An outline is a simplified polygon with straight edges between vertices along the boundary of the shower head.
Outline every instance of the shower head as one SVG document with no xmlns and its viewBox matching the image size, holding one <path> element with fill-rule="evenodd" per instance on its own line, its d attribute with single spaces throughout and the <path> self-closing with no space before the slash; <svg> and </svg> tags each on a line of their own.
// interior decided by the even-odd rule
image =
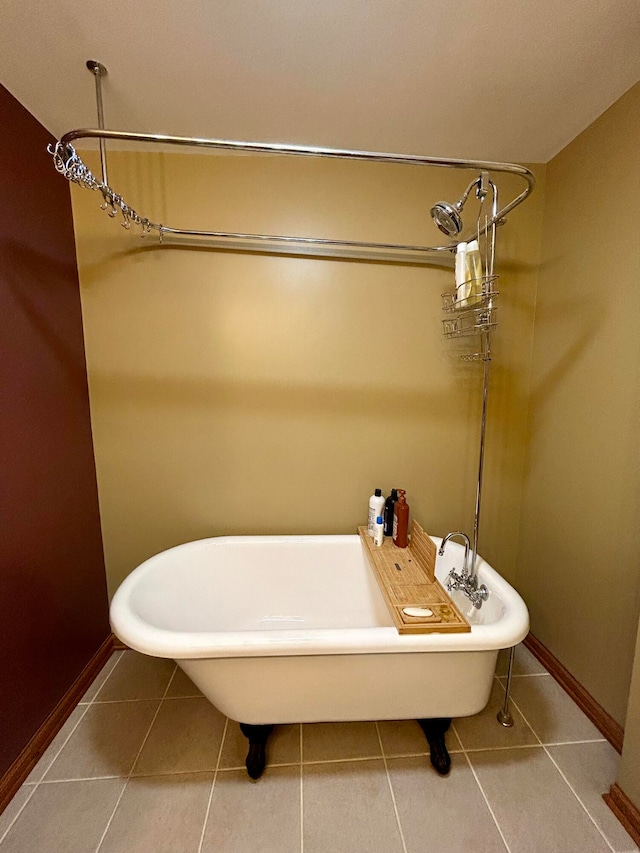
<svg viewBox="0 0 640 853">
<path fill-rule="evenodd" d="M 465 190 L 460 199 L 453 204 L 443 201 L 437 202 L 431 209 L 430 213 L 437 227 L 444 233 L 449 236 L 456 236 L 461 233 L 463 226 L 461 215 L 462 210 L 473 187 L 477 187 L 477 193 L 478 198 L 483 198 L 486 194 L 485 182 L 488 180 L 488 173 L 483 172 L 479 177 L 473 180 Z"/>
<path fill-rule="evenodd" d="M 449 236 L 457 236 L 462 230 L 463 225 L 457 203 L 453 205 L 441 200 L 432 207 L 430 213 L 437 227 L 444 233 Z"/>
</svg>

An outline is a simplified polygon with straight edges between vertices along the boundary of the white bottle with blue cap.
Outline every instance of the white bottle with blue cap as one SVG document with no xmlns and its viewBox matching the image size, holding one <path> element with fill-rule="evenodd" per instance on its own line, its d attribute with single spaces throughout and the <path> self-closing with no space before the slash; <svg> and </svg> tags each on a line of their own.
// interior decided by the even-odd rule
<svg viewBox="0 0 640 853">
<path fill-rule="evenodd" d="M 384 522 L 382 516 L 377 516 L 374 526 L 374 545 L 378 546 L 382 546 L 384 539 Z"/>
<path fill-rule="evenodd" d="M 384 515 L 384 509 L 385 499 L 382 495 L 382 491 L 378 487 L 373 495 L 369 498 L 368 523 L 367 529 L 369 535 L 373 537 L 374 535 L 374 528 L 377 517 Z"/>
</svg>

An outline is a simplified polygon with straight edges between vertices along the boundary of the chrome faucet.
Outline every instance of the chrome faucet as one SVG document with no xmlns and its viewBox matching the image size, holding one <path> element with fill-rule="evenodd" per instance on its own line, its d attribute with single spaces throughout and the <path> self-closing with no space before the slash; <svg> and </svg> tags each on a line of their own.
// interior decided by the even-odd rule
<svg viewBox="0 0 640 853">
<path fill-rule="evenodd" d="M 489 592 L 483 583 L 479 588 L 475 569 L 475 565 L 469 566 L 469 554 L 471 547 L 470 539 L 464 532 L 455 531 L 446 535 L 443 539 L 438 552 L 440 556 L 444 555 L 446 544 L 455 537 L 459 537 L 463 539 L 465 547 L 463 565 L 461 572 L 457 573 L 454 566 L 447 577 L 446 586 L 448 591 L 459 590 L 465 594 L 476 608 L 480 608 L 482 604 L 488 598 Z"/>
<path fill-rule="evenodd" d="M 444 556 L 446 544 L 455 537 L 463 538 L 465 546 L 464 559 L 462 573 L 464 574 L 468 574 L 468 565 L 469 553 L 471 545 L 469 537 L 466 533 L 459 531 L 454 531 L 446 535 L 443 539 L 438 554 Z"/>
</svg>

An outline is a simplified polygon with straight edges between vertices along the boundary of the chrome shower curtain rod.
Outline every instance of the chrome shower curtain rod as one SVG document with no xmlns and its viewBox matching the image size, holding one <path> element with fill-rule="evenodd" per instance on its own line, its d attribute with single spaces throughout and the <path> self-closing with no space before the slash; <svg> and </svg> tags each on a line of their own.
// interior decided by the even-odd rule
<svg viewBox="0 0 640 853">
<path fill-rule="evenodd" d="M 173 228 L 142 216 L 109 186 L 105 142 L 109 140 L 177 146 L 184 146 L 268 154 L 319 157 L 369 162 L 391 163 L 473 170 L 483 173 L 509 173 L 522 178 L 526 184 L 524 190 L 500 210 L 483 226 L 482 231 L 503 220 L 506 215 L 529 196 L 535 185 L 535 178 L 528 168 L 517 164 L 475 160 L 459 159 L 270 143 L 227 140 L 110 130 L 104 129 L 101 82 L 107 71 L 99 62 L 89 61 L 86 66 L 95 75 L 99 128 L 79 129 L 68 132 L 50 150 L 57 170 L 71 181 L 100 192 L 104 201 L 103 206 L 113 218 L 121 212 L 124 227 L 129 228 L 132 223 L 142 227 L 142 236 L 156 230 L 162 242 L 165 236 L 205 242 L 211 246 L 211 240 L 222 242 L 227 248 L 311 255 L 332 255 L 340 257 L 378 257 L 400 261 L 418 262 L 430 253 L 451 252 L 456 243 L 437 246 L 429 246 L 338 240 L 321 238 Z M 79 156 L 71 143 L 85 139 L 98 139 L 100 146 L 102 180 L 97 180 Z"/>
</svg>

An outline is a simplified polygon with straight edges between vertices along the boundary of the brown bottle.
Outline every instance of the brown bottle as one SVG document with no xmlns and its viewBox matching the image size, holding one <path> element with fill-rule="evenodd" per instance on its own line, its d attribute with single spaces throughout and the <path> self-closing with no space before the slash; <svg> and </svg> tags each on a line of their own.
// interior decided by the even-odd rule
<svg viewBox="0 0 640 853">
<path fill-rule="evenodd" d="M 394 510 L 393 533 L 393 543 L 398 547 L 405 548 L 408 544 L 408 530 L 409 506 L 406 502 L 406 490 L 398 489 L 399 497 L 395 504 Z"/>
</svg>

